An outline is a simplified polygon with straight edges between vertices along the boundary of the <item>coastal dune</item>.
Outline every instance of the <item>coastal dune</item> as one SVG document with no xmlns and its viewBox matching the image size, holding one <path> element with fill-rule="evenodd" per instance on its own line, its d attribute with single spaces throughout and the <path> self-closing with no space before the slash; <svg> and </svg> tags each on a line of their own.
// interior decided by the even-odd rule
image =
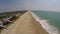
<svg viewBox="0 0 60 34">
<path fill-rule="evenodd" d="M 11 25 L 0 34 L 48 34 L 48 32 L 44 29 L 42 28 L 41 24 L 38 24 L 40 23 L 36 21 L 33 17 L 30 12 L 27 12 L 25 13 L 18 18 L 20 19 L 17 20 Z"/>
</svg>

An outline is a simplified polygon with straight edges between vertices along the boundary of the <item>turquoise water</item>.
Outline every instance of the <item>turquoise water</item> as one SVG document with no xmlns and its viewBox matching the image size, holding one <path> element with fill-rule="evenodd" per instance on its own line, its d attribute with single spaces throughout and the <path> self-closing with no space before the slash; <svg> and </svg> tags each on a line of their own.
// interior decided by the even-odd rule
<svg viewBox="0 0 60 34">
<path fill-rule="evenodd" d="M 34 13 L 43 19 L 49 20 L 48 21 L 48 22 L 56 27 L 60 30 L 60 12 L 56 12 L 48 11 L 42 11 L 34 10 L 36 11 L 32 10 Z"/>
</svg>

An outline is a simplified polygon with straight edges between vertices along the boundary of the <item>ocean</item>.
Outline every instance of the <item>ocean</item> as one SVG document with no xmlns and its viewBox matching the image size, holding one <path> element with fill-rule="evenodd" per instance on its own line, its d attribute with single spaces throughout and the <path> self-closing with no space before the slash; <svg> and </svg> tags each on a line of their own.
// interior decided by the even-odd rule
<svg viewBox="0 0 60 34">
<path fill-rule="evenodd" d="M 34 13 L 38 16 L 43 20 L 47 20 L 49 24 L 53 26 L 57 29 L 58 29 L 60 33 L 60 12 L 56 12 L 50 11 L 44 11 L 36 10 L 32 10 L 33 14 Z"/>
</svg>

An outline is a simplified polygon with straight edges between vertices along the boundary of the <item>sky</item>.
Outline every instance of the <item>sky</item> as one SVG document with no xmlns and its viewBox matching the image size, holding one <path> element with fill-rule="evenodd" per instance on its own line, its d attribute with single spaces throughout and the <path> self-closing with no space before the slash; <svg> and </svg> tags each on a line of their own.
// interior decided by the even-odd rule
<svg viewBox="0 0 60 34">
<path fill-rule="evenodd" d="M 44 10 L 55 11 L 59 11 L 60 13 L 60 0 L 0 0 L 0 12 L 10 11 L 21 10 Z"/>
</svg>

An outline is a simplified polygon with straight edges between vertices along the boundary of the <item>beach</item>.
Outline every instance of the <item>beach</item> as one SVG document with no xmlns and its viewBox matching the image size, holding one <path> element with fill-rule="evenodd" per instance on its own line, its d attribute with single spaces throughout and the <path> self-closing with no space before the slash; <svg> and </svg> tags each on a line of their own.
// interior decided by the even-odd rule
<svg viewBox="0 0 60 34">
<path fill-rule="evenodd" d="M 35 21 L 35 20 L 29 12 L 24 13 L 22 16 L 18 17 L 20 18 L 18 19 L 11 25 L 0 34 L 48 34 L 48 32 L 43 28 L 42 28 L 41 24 L 38 23 L 40 22 Z"/>
</svg>

